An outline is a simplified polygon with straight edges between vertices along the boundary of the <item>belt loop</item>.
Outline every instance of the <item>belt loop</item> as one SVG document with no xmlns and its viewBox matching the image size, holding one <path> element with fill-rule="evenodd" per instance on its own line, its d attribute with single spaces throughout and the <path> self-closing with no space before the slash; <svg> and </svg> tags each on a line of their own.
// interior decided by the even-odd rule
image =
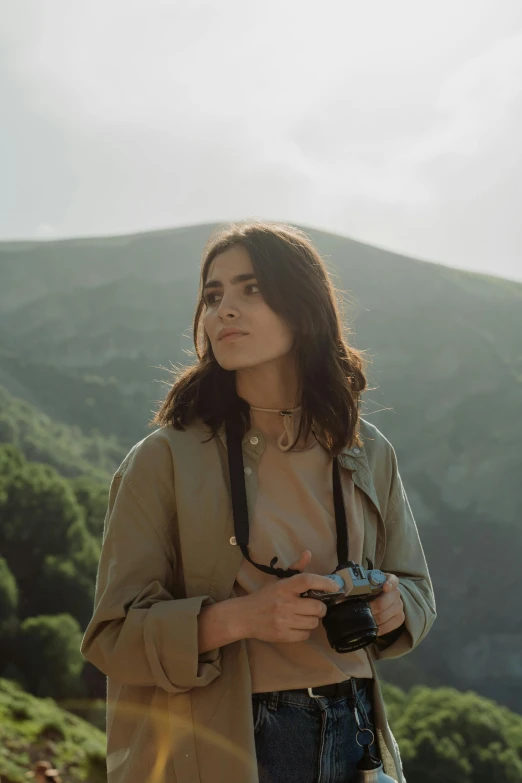
<svg viewBox="0 0 522 783">
<path fill-rule="evenodd" d="M 274 691 L 270 693 L 268 701 L 268 708 L 275 711 L 278 709 L 279 695 L 279 691 Z"/>
<path fill-rule="evenodd" d="M 350 680 L 352 694 L 352 698 L 355 706 L 357 703 L 357 695 L 358 695 L 357 691 L 356 678 L 352 677 Z"/>
</svg>

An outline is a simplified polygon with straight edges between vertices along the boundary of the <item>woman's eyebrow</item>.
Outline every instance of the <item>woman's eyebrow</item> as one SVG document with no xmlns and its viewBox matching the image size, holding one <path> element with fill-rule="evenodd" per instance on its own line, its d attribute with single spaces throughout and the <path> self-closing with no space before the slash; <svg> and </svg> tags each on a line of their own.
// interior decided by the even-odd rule
<svg viewBox="0 0 522 783">
<path fill-rule="evenodd" d="M 255 279 L 256 275 L 253 273 L 243 273 L 231 278 L 230 283 L 233 285 L 235 285 L 248 280 Z M 209 281 L 204 285 L 203 290 L 210 288 L 222 287 L 221 281 L 215 279 Z"/>
</svg>

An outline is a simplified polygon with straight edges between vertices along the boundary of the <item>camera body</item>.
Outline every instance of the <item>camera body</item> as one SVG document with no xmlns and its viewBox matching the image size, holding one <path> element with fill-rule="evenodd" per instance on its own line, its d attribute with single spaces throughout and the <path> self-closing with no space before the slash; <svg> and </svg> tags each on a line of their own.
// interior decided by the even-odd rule
<svg viewBox="0 0 522 783">
<path fill-rule="evenodd" d="M 308 590 L 300 595 L 320 600 L 327 606 L 327 613 L 322 620 L 331 646 L 338 652 L 350 652 L 364 647 L 375 641 L 378 629 L 368 602 L 381 592 L 387 576 L 381 570 L 371 568 L 367 571 L 360 565 L 350 561 L 347 567 L 333 574 L 328 574 L 327 577 L 333 580 L 339 587 L 338 592 Z"/>
<path fill-rule="evenodd" d="M 371 569 L 367 571 L 360 565 L 353 563 L 345 568 L 333 574 L 325 575 L 339 585 L 339 593 L 333 593 L 326 591 L 309 590 L 301 594 L 304 597 L 309 597 L 321 600 L 328 605 L 333 605 L 341 601 L 364 597 L 370 598 L 381 592 L 386 579 L 385 573 L 378 569 Z"/>
</svg>

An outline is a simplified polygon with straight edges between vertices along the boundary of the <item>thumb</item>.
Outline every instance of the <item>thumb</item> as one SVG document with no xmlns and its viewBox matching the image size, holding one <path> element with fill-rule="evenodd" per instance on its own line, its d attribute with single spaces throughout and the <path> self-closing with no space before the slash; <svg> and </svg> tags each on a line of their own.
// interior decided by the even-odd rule
<svg viewBox="0 0 522 783">
<path fill-rule="evenodd" d="M 289 566 L 290 569 L 296 570 L 303 571 L 310 562 L 312 557 L 312 554 L 310 550 L 305 550 L 302 554 L 299 560 L 296 561 Z"/>
<path fill-rule="evenodd" d="M 395 589 L 399 587 L 400 582 L 397 576 L 393 574 L 385 572 L 387 580 L 383 586 L 383 591 L 390 592 Z"/>
</svg>

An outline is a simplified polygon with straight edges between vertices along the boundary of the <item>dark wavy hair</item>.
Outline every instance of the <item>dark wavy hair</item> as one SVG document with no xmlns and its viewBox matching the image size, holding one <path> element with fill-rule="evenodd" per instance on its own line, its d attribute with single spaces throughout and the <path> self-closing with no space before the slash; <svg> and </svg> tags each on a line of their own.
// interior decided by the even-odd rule
<svg viewBox="0 0 522 783">
<path fill-rule="evenodd" d="M 360 394 L 366 388 L 365 361 L 360 351 L 348 346 L 343 338 L 341 321 L 334 288 L 320 254 L 303 231 L 284 222 L 247 221 L 230 224 L 217 230 L 210 236 L 202 256 L 199 295 L 194 317 L 193 332 L 197 363 L 189 367 L 171 371 L 175 376 L 174 382 L 149 425 L 171 425 L 181 431 L 199 416 L 210 429 L 214 438 L 228 415 L 236 415 L 244 434 L 251 425 L 249 404 L 236 393 L 235 372 L 224 370 L 218 363 L 201 322 L 205 306 L 203 291 L 210 265 L 216 256 L 238 243 L 248 251 L 260 290 L 269 307 L 288 324 L 293 333 L 300 380 L 301 421 L 297 441 L 302 431 L 308 432 L 312 424 L 319 439 L 333 456 L 347 446 L 361 445 L 359 430 Z"/>
</svg>

